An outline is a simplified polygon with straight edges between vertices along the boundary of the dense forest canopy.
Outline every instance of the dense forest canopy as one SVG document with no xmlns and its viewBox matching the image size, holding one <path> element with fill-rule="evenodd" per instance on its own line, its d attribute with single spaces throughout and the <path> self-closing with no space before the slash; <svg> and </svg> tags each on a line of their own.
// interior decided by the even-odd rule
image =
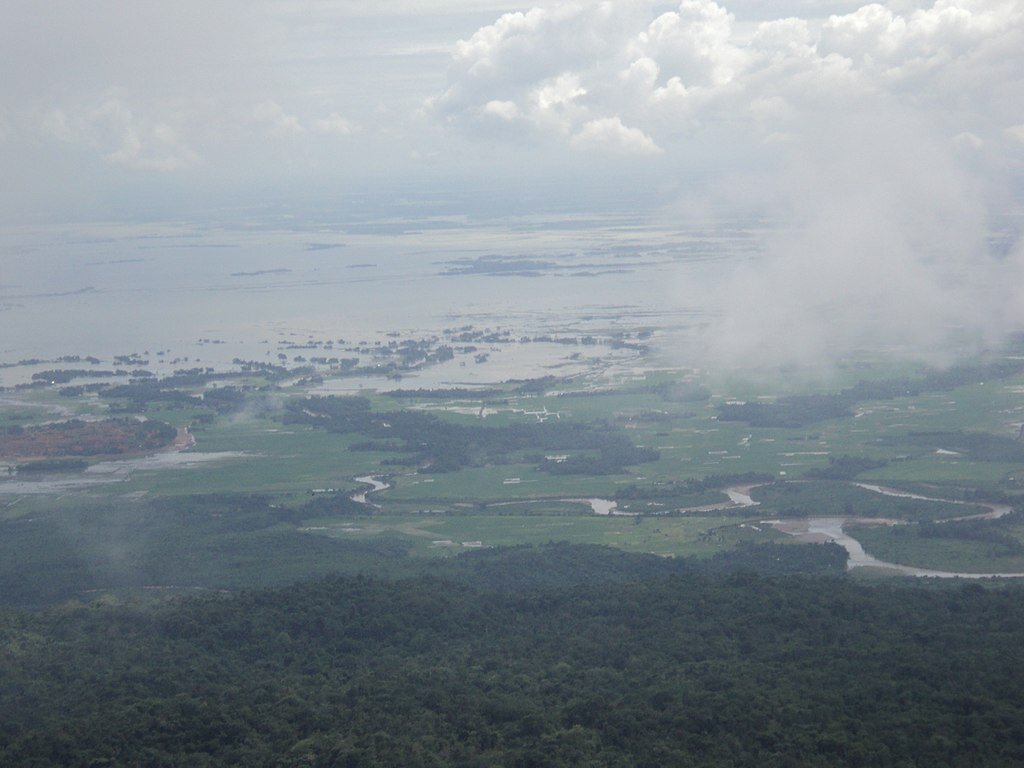
<svg viewBox="0 0 1024 768">
<path fill-rule="evenodd" d="M 646 558 L 592 548 L 552 547 L 476 554 L 447 575 L 393 581 L 337 576 L 273 590 L 163 602 L 61 607 L 34 614 L 2 614 L 0 758 L 7 765 L 508 766 L 1011 766 L 1024 762 L 1024 710 L 1019 693 L 1024 683 L 1024 602 L 1017 588 L 888 584 L 869 586 L 831 577 L 773 577 L 748 574 L 657 573 Z M 616 573 L 615 579 L 587 585 L 571 577 L 577 571 Z M 529 587 L 522 577 L 537 569 L 549 573 L 545 583 Z"/>
<path fill-rule="evenodd" d="M 983 394 L 976 379 L 1020 376 L 1019 360 L 857 384 L 835 392 L 734 399 L 691 379 L 657 374 L 616 387 L 546 376 L 479 389 L 455 387 L 325 396 L 312 386 L 319 369 L 244 363 L 231 375 L 203 368 L 53 389 L 81 372 L 45 370 L 5 413 L 0 445 L 39 457 L 10 463 L 0 540 L 0 763 L 18 766 L 184 765 L 309 766 L 1006 766 L 1024 764 L 1021 585 L 881 581 L 879 572 L 851 576 L 848 551 L 809 528 L 809 521 L 828 518 L 882 560 L 977 573 L 1024 571 L 1020 436 L 1005 428 L 1018 407 L 1013 381 Z M 211 463 L 167 475 L 119 461 L 107 487 L 101 457 L 155 451 L 188 431 L 196 445 L 162 464 Z M 447 350 L 434 342 L 384 345 L 376 357 L 415 360 Z M 29 498 L 33 483 L 54 489 L 52 497 Z M 950 410 L 954 398 L 974 403 L 960 415 Z M 341 373 L 363 375 L 355 361 Z"/>
</svg>

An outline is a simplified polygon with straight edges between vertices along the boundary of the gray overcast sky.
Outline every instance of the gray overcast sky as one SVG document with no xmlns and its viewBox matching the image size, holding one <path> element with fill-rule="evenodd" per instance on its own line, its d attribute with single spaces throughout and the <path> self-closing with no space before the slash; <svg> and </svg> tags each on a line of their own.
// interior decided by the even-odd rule
<svg viewBox="0 0 1024 768">
<path fill-rule="evenodd" d="M 0 161 L 5 179 L 0 199 L 8 225 L 24 221 L 103 218 L 174 215 L 196 208 L 252 204 L 313 190 L 389 189 L 417 179 L 440 195 L 476 184 L 520 196 L 526 188 L 539 208 L 577 192 L 583 202 L 594 189 L 620 190 L 625 205 L 754 207 L 806 183 L 799 168 L 823 167 L 853 153 L 859 159 L 847 173 L 900 166 L 966 193 L 998 199 L 1014 184 L 1024 157 L 1024 3 L 1013 0 L 893 0 L 886 4 L 809 0 L 650 2 L 646 0 L 545 0 L 533 6 L 484 0 L 90 0 L 7 0 L 0 11 Z"/>
</svg>

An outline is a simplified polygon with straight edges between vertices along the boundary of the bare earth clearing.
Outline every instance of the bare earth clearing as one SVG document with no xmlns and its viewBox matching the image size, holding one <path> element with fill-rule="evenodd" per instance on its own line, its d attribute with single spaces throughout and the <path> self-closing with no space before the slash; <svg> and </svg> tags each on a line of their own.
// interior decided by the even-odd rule
<svg viewBox="0 0 1024 768">
<path fill-rule="evenodd" d="M 95 421 L 73 420 L 30 427 L 11 429 L 0 435 L 0 458 L 16 463 L 53 458 L 118 456 L 152 452 L 171 445 L 187 447 L 190 437 L 186 430 L 178 430 L 163 422 L 130 418 L 117 418 Z"/>
</svg>

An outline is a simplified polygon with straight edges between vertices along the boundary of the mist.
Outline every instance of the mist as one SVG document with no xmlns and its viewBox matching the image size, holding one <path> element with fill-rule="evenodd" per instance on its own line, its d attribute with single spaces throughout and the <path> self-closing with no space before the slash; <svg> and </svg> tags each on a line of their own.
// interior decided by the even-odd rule
<svg viewBox="0 0 1024 768">
<path fill-rule="evenodd" d="M 728 369 L 784 367 L 828 369 L 847 357 L 909 359 L 943 367 L 958 358 L 997 349 L 1024 326 L 1024 308 L 1015 289 L 1023 274 L 1021 241 L 1003 214 L 1011 202 L 1003 194 L 1002 180 L 973 170 L 956 144 L 933 134 L 928 125 L 911 115 L 891 109 L 886 113 L 865 112 L 813 122 L 799 138 L 781 150 L 778 167 L 772 175 L 750 176 L 724 184 L 712 195 L 711 210 L 760 214 L 769 226 L 758 258 L 742 262 L 705 287 L 717 312 L 702 334 L 699 351 L 707 365 Z"/>
</svg>

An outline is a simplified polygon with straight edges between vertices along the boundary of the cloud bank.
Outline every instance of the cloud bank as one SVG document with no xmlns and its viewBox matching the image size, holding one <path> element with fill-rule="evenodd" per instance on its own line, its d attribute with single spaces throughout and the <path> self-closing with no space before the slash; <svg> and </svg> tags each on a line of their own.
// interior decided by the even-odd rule
<svg viewBox="0 0 1024 768">
<path fill-rule="evenodd" d="M 669 227 L 685 218 L 750 217 L 768 224 L 761 257 L 700 286 L 681 280 L 675 291 L 681 305 L 711 303 L 724 311 L 703 338 L 707 355 L 732 360 L 803 360 L 849 353 L 863 345 L 915 348 L 939 358 L 955 347 L 994 345 L 1020 325 L 1020 254 L 1013 218 L 1024 184 L 1024 4 L 1019 0 L 666 0 L 544 0 L 512 12 L 499 0 L 402 0 L 386 7 L 356 0 L 91 1 L 9 0 L 0 29 L 0 161 L 8 182 L 0 191 L 0 219 L 10 222 L 164 215 L 206 216 L 286 198 L 298 208 L 324 196 L 354 200 L 370 189 L 389 202 L 416 188 L 417 216 L 440 200 L 477 209 L 480 216 L 620 209 L 640 218 L 662 215 Z M 488 193 L 467 201 L 474 186 Z"/>
<path fill-rule="evenodd" d="M 790 152 L 785 170 L 769 179 L 754 179 L 772 197 L 778 223 L 765 237 L 760 258 L 734 267 L 726 279 L 701 287 L 721 311 L 700 339 L 703 359 L 718 367 L 821 366 L 850 356 L 879 355 L 945 365 L 961 356 L 999 348 L 1010 334 L 1024 330 L 1024 308 L 1018 287 L 1024 283 L 1024 251 L 1016 231 L 996 229 L 983 181 L 964 169 L 945 142 L 934 139 L 916 117 L 900 112 L 879 116 L 851 115 L 840 126 L 830 119 L 817 139 L 807 141 L 800 152 Z M 678 286 L 684 294 L 695 286 Z"/>
<path fill-rule="evenodd" d="M 991 348 L 1024 327 L 1024 310 L 1016 288 L 1024 277 L 1024 251 L 1004 219 L 1023 160 L 1020 104 L 1024 104 L 1024 4 L 1002 0 L 940 0 L 933 4 L 877 3 L 816 19 L 791 17 L 747 23 L 713 0 L 685 0 L 671 10 L 650 2 L 566 2 L 503 16 L 456 46 L 447 87 L 428 107 L 451 127 L 482 141 L 530 140 L 536 147 L 558 145 L 594 158 L 612 154 L 657 157 L 686 192 L 667 215 L 681 217 L 756 215 L 772 223 L 760 257 L 702 285 L 677 285 L 680 300 L 713 304 L 719 314 L 702 333 L 700 358 L 717 366 L 814 365 L 872 349 L 944 363 L 960 353 Z M 689 169 L 711 166 L 710 182 L 701 189 L 685 188 Z"/>
<path fill-rule="evenodd" d="M 604 0 L 587 2 L 564 2 L 523 12 L 508 13 L 456 45 L 447 88 L 428 104 L 436 117 L 477 136 L 507 135 L 511 129 L 573 145 L 582 133 L 595 134 L 592 126 L 616 121 L 642 141 L 628 142 L 640 154 L 678 144 L 702 131 L 741 127 L 746 140 L 775 141 L 800 135 L 807 114 L 841 110 L 885 98 L 934 119 L 953 136 L 966 131 L 983 144 L 1013 141 L 1008 132 L 1021 123 L 1019 107 L 1024 90 L 1024 5 L 1008 0 L 940 0 L 933 5 L 899 11 L 880 4 L 866 5 L 850 13 L 815 20 L 792 17 L 745 24 L 714 0 L 683 0 L 676 9 L 658 13 L 664 3 Z M 605 131 L 607 145 L 622 148 L 621 131 Z"/>
</svg>

